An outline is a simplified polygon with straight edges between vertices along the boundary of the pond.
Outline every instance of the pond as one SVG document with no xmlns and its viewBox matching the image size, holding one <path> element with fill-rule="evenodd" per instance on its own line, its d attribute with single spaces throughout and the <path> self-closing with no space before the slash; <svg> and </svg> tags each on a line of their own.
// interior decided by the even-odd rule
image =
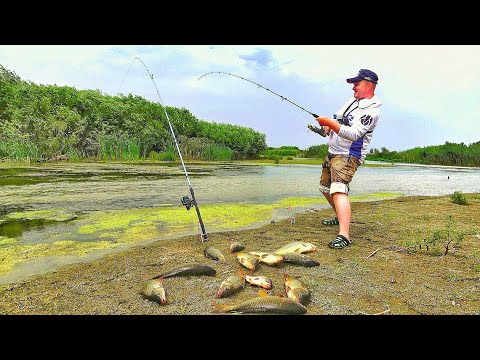
<svg viewBox="0 0 480 360">
<path fill-rule="evenodd" d="M 187 210 L 181 203 L 180 198 L 190 194 L 187 179 L 181 166 L 151 162 L 135 163 L 92 163 L 0 164 L 0 187 L 2 194 L 0 201 L 0 283 L 16 281 L 36 273 L 54 270 L 64 264 L 93 259 L 114 251 L 121 251 L 135 244 L 186 235 L 197 236 L 199 232 L 198 219 L 193 209 Z M 262 165 L 237 162 L 187 164 L 186 167 L 207 232 L 233 230 L 258 226 L 291 216 L 296 212 L 328 207 L 318 189 L 321 165 Z M 466 193 L 480 192 L 480 169 L 436 166 L 397 165 L 373 166 L 366 165 L 359 168 L 349 188 L 352 201 L 375 200 L 405 195 L 446 195 L 458 191 Z"/>
</svg>

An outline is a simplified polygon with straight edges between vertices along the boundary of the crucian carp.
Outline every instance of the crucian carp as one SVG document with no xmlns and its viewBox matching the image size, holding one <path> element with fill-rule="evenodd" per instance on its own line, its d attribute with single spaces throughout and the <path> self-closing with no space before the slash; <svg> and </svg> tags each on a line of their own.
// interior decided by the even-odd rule
<svg viewBox="0 0 480 360">
<path fill-rule="evenodd" d="M 231 241 L 230 248 L 229 248 L 231 253 L 233 253 L 244 250 L 245 246 L 241 243 L 240 242 L 233 239 L 229 240 Z"/>
<path fill-rule="evenodd" d="M 284 283 L 287 295 L 287 297 L 303 305 L 308 301 L 309 295 L 309 291 L 305 285 L 299 280 L 293 276 L 286 274 L 284 274 L 285 283 Z"/>
<path fill-rule="evenodd" d="M 233 305 L 223 304 L 212 304 L 213 312 L 216 313 L 235 312 L 242 313 L 266 313 L 287 314 L 296 315 L 305 314 L 307 311 L 306 307 L 288 298 L 277 296 L 258 296 Z"/>
<path fill-rule="evenodd" d="M 200 275 L 212 276 L 216 275 L 216 270 L 206 265 L 201 264 L 197 263 L 192 263 L 183 266 L 172 269 L 164 273 L 151 278 L 151 280 L 160 278 L 161 277 L 166 278 L 176 276 L 202 276 Z"/>
<path fill-rule="evenodd" d="M 226 262 L 226 258 L 225 257 L 221 251 L 217 249 L 212 246 L 207 246 L 204 250 L 204 255 L 209 258 L 217 261 Z"/>
<path fill-rule="evenodd" d="M 317 250 L 317 249 L 316 245 L 306 242 L 300 241 L 296 241 L 288 244 L 275 251 L 276 254 L 278 254 L 282 255 L 288 253 L 304 253 L 313 252 Z"/>
<path fill-rule="evenodd" d="M 161 276 L 160 278 L 147 281 L 144 285 L 142 289 L 141 294 L 143 297 L 156 302 L 160 304 L 166 304 L 166 292 L 163 285 L 163 279 Z"/>
<path fill-rule="evenodd" d="M 272 254 L 267 252 L 251 251 L 249 253 L 257 257 L 259 261 L 268 265 L 274 265 L 283 262 L 283 258 L 282 255 L 276 254 Z"/>
<path fill-rule="evenodd" d="M 261 287 L 265 289 L 271 289 L 272 287 L 272 280 L 268 278 L 265 276 L 257 276 L 253 275 L 243 274 L 243 277 L 249 284 Z"/>
<path fill-rule="evenodd" d="M 238 291 L 243 288 L 245 283 L 245 279 L 243 276 L 239 275 L 232 275 L 224 280 L 220 285 L 220 286 L 216 294 L 217 298 L 227 297 L 228 296 Z"/>
<path fill-rule="evenodd" d="M 236 259 L 245 267 L 253 271 L 255 270 L 257 265 L 259 261 L 257 257 L 247 252 L 240 252 L 236 253 Z"/>
</svg>

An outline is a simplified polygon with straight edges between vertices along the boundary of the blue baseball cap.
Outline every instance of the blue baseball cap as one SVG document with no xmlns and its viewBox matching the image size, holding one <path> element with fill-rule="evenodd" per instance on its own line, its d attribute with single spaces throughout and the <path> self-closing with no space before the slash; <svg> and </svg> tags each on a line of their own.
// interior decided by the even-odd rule
<svg viewBox="0 0 480 360">
<path fill-rule="evenodd" d="M 369 81 L 375 84 L 377 84 L 378 80 L 378 77 L 376 73 L 370 70 L 366 69 L 360 69 L 356 77 L 345 79 L 349 83 L 359 82 L 357 81 L 365 80 Z"/>
</svg>

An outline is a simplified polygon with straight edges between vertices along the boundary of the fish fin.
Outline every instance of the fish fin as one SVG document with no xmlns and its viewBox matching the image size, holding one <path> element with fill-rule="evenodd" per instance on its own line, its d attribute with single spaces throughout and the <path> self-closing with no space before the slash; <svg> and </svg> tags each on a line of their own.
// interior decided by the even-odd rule
<svg viewBox="0 0 480 360">
<path fill-rule="evenodd" d="M 229 305 L 223 304 L 217 304 L 213 303 L 211 304 L 212 310 L 215 313 L 228 312 L 229 310 Z"/>
<path fill-rule="evenodd" d="M 265 291 L 260 289 L 258 292 L 258 294 L 260 297 L 269 296 Z"/>
<path fill-rule="evenodd" d="M 164 278 L 164 274 L 160 274 L 160 275 L 155 276 L 151 278 L 148 279 L 151 280 L 162 278 L 162 279 Z"/>
</svg>

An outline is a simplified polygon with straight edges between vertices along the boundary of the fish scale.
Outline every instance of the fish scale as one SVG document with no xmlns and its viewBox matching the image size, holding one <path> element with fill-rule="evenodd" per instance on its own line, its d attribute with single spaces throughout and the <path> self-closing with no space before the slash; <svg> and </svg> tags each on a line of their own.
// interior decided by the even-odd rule
<svg viewBox="0 0 480 360">
<path fill-rule="evenodd" d="M 288 314 L 304 314 L 308 311 L 305 306 L 290 299 L 278 296 L 262 296 L 250 299 L 249 299 L 234 305 L 222 304 L 212 304 L 213 312 L 219 313 L 220 312 L 258 313 L 265 313 Z"/>
</svg>

